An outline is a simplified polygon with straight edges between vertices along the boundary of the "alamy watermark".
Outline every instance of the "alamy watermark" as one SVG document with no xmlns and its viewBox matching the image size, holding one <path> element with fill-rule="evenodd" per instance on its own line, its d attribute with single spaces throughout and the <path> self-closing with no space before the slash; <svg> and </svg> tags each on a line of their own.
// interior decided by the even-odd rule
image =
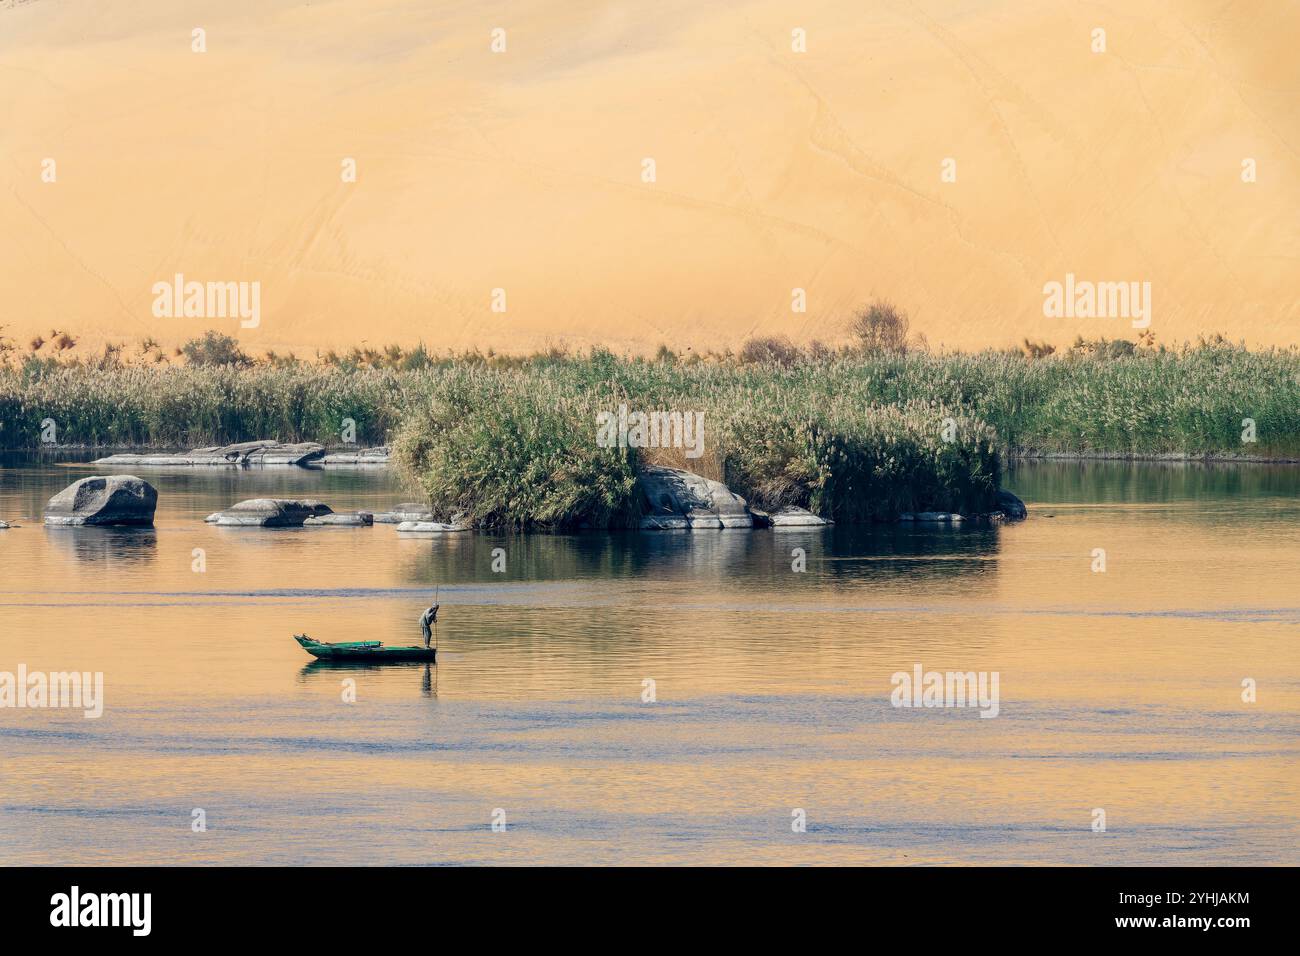
<svg viewBox="0 0 1300 956">
<path fill-rule="evenodd" d="M 1046 318 L 1129 318 L 1134 329 L 1145 329 L 1151 325 L 1151 282 L 1124 281 L 1120 282 L 1077 280 L 1073 273 L 1066 273 L 1065 282 L 1049 281 L 1043 287 L 1044 302 L 1043 313 Z"/>
<path fill-rule="evenodd" d="M 704 412 L 654 411 L 629 411 L 625 404 L 620 404 L 617 412 L 603 411 L 596 414 L 597 433 L 596 442 L 599 448 L 673 448 L 684 449 L 685 457 L 696 460 L 704 454 Z"/>
<path fill-rule="evenodd" d="M 963 707 L 979 708 L 981 718 L 992 718 L 998 716 L 1000 708 L 999 688 L 1000 672 L 954 672 L 924 671 L 921 663 L 916 663 L 912 672 L 897 672 L 892 675 L 891 705 L 897 708 L 940 708 Z"/>
<path fill-rule="evenodd" d="M 82 709 L 86 720 L 102 717 L 104 700 L 103 690 L 104 678 L 103 672 L 58 672 L 28 671 L 25 664 L 20 664 L 17 673 L 0 670 L 0 708 L 63 709 Z"/>
<path fill-rule="evenodd" d="M 151 290 L 154 296 L 152 315 L 157 318 L 200 318 L 204 319 L 239 318 L 241 328 L 257 328 L 260 324 L 261 312 L 260 308 L 261 290 L 259 281 L 211 281 L 207 282 L 187 281 L 182 273 L 176 273 L 171 282 L 161 281 L 154 283 Z"/>
<path fill-rule="evenodd" d="M 82 892 L 79 886 L 73 885 L 68 893 L 56 893 L 50 898 L 51 910 L 49 921 L 51 926 L 71 928 L 84 927 L 129 927 L 135 937 L 149 936 L 151 929 L 151 893 L 104 893 Z"/>
</svg>

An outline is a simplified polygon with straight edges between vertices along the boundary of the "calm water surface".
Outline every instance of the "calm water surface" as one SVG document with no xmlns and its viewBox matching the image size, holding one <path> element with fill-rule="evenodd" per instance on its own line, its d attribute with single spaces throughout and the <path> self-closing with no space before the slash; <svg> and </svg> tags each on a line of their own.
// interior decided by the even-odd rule
<svg viewBox="0 0 1300 956">
<path fill-rule="evenodd" d="M 337 509 L 381 509 L 409 497 L 383 472 L 138 470 L 161 491 L 155 531 L 43 528 L 38 521 L 46 498 L 93 469 L 14 455 L 0 459 L 0 518 L 24 526 L 0 532 L 0 670 L 104 671 L 105 715 L 88 721 L 78 711 L 0 709 L 0 861 L 7 863 L 441 864 L 446 863 L 1300 863 L 1296 817 L 1300 785 L 1300 469 L 1284 467 L 1022 462 L 1006 481 L 1031 507 L 1029 521 L 995 530 L 860 529 L 404 538 L 390 526 L 283 530 L 211 528 L 201 518 L 244 497 L 318 497 Z M 435 584 L 441 589 L 440 664 L 357 669 L 312 665 L 290 635 L 413 643 Z M 890 676 L 920 663 L 926 670 L 999 671 L 1001 715 L 982 720 L 973 709 L 893 709 Z M 1093 548 L 1106 549 L 1107 573 L 1091 572 Z M 1242 679 L 1257 681 L 1258 702 L 1242 703 Z M 791 571 L 794 548 L 807 552 L 807 573 Z M 1093 808 L 1106 810 L 1106 833 L 1092 832 Z M 506 550 L 507 572 L 492 573 L 494 548 Z M 807 833 L 791 832 L 794 809 L 806 811 Z M 206 811 L 207 832 L 191 831 L 193 809 Z M 194 549 L 204 549 L 207 571 L 193 571 Z M 344 680 L 355 680 L 356 702 L 343 702 Z M 655 681 L 656 702 L 642 702 L 645 680 Z M 490 828 L 499 807 L 507 830 Z"/>
</svg>

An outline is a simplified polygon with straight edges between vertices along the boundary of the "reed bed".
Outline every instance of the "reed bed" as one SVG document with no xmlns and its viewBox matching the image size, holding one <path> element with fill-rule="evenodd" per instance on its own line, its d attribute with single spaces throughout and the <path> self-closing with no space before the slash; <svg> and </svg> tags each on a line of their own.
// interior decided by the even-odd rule
<svg viewBox="0 0 1300 956">
<path fill-rule="evenodd" d="M 1300 353 L 1294 350 L 1257 351 L 1218 344 L 1105 358 L 1057 357 L 1035 360 L 1008 353 L 951 354 L 804 355 L 796 361 L 681 361 L 667 351 L 655 359 L 619 357 L 600 350 L 579 357 L 557 353 L 492 362 L 471 355 L 412 369 L 325 366 L 301 363 L 286 367 L 64 366 L 0 365 L 0 448 L 34 448 L 41 442 L 43 420 L 54 420 L 60 445 L 187 447 L 264 438 L 337 444 L 349 418 L 360 444 L 394 443 L 400 464 L 437 507 L 493 525 L 616 525 L 636 518 L 634 470 L 641 461 L 672 463 L 717 477 L 761 507 L 796 504 L 843 521 L 881 520 L 907 510 L 987 511 L 996 492 L 1003 455 L 1021 453 L 1300 457 Z M 595 415 L 622 405 L 641 411 L 703 412 L 705 457 L 684 461 L 680 450 L 599 448 Z"/>
<path fill-rule="evenodd" d="M 770 369 L 752 380 L 699 370 L 667 370 L 650 364 L 601 359 L 593 363 L 554 363 L 526 369 L 452 368 L 438 377 L 432 398 L 409 415 L 396 440 L 397 458 L 438 510 L 493 526 L 629 525 L 640 513 L 634 474 L 640 461 L 697 466 L 678 449 L 599 447 L 596 416 L 625 404 L 630 410 L 703 414 L 705 466 L 757 507 L 798 505 L 843 522 L 885 520 L 907 510 L 989 511 L 994 505 L 1000 468 L 993 429 L 962 411 L 922 400 L 887 407 L 868 400 L 865 380 L 849 378 L 840 394 L 825 395 L 811 370 Z M 944 419 L 951 419 L 953 442 L 942 437 Z"/>
<path fill-rule="evenodd" d="M 432 393 L 432 379 L 429 372 L 353 371 L 302 365 L 290 368 L 180 367 L 130 366 L 108 369 L 73 366 L 43 369 L 36 375 L 13 368 L 0 368 L 0 448 L 39 448 L 45 418 L 54 421 L 58 443 L 91 446 L 191 447 L 271 437 L 286 441 L 314 440 L 333 445 L 341 440 L 344 418 L 355 421 L 358 441 L 376 444 L 399 425 L 404 411 Z"/>
</svg>

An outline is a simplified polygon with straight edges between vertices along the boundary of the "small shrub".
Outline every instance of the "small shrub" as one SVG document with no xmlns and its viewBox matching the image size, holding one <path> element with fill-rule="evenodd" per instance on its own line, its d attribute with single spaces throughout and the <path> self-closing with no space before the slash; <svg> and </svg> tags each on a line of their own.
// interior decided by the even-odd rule
<svg viewBox="0 0 1300 956">
<path fill-rule="evenodd" d="M 1035 342 L 1026 337 L 1023 341 L 1023 351 L 1026 356 L 1033 360 L 1041 360 L 1050 356 L 1056 352 L 1055 346 L 1044 342 Z"/>
<path fill-rule="evenodd" d="M 654 357 L 654 361 L 663 364 L 676 364 L 678 360 L 678 355 L 665 344 L 660 344 Z"/>
<path fill-rule="evenodd" d="M 743 364 L 761 364 L 776 365 L 788 367 L 799 361 L 801 357 L 800 351 L 786 336 L 778 337 L 754 337 L 744 343 L 739 354 L 739 361 Z"/>
<path fill-rule="evenodd" d="M 862 351 L 869 354 L 906 352 L 907 337 L 910 323 L 907 316 L 888 301 L 878 300 L 855 312 L 849 331 L 856 337 Z"/>
<path fill-rule="evenodd" d="M 253 364 L 251 358 L 240 349 L 236 338 L 209 329 L 202 337 L 189 340 L 180 349 L 188 364 L 196 366 L 223 366 L 246 367 Z"/>
</svg>

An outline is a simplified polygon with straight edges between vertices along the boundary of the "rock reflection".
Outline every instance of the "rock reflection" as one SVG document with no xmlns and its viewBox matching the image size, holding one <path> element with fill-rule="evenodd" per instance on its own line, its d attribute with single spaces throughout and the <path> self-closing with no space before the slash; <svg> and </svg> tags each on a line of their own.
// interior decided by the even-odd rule
<svg viewBox="0 0 1300 956">
<path fill-rule="evenodd" d="M 128 527 L 46 526 L 45 532 L 48 538 L 57 547 L 71 554 L 80 561 L 110 567 L 121 565 L 131 567 L 154 562 L 157 555 L 157 533 L 154 528 Z"/>
</svg>

